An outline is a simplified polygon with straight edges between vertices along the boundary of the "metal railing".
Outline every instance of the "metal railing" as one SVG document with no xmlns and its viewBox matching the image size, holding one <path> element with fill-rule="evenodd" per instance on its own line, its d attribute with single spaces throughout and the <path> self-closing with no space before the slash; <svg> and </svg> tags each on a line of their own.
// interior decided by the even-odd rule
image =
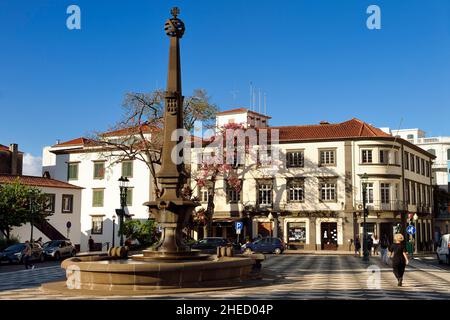
<svg viewBox="0 0 450 320">
<path fill-rule="evenodd" d="M 382 202 L 381 200 L 374 200 L 366 203 L 366 206 L 369 211 L 399 211 L 406 210 L 406 206 L 404 202 L 399 200 L 395 200 L 387 201 Z M 361 201 L 356 201 L 356 209 L 362 211 L 363 209 L 363 202 Z"/>
</svg>

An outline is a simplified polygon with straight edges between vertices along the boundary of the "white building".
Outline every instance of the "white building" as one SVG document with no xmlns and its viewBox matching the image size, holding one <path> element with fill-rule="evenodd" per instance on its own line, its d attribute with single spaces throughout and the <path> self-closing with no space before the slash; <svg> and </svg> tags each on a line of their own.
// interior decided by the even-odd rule
<svg viewBox="0 0 450 320">
<path fill-rule="evenodd" d="M 420 147 L 430 153 L 436 156 L 432 169 L 433 173 L 433 184 L 446 191 L 450 191 L 450 136 L 431 137 L 427 137 L 424 131 L 417 128 L 413 129 L 391 130 L 388 128 L 384 128 L 385 131 L 391 133 L 395 136 L 398 136 Z M 445 233 L 449 233 L 450 231 L 449 225 L 450 219 L 450 204 L 449 202 L 447 210 L 441 210 L 435 214 L 437 214 L 436 219 L 439 230 Z"/>
<path fill-rule="evenodd" d="M 41 224 L 35 224 L 33 228 L 33 239 L 35 240 L 42 236 L 43 243 L 50 240 L 59 240 L 67 238 L 79 249 L 82 242 L 80 220 L 81 198 L 82 188 L 71 184 L 49 178 L 41 177 L 17 175 L 6 175 L 2 174 L 0 177 L 0 184 L 12 183 L 17 179 L 24 185 L 36 187 L 47 195 L 48 207 L 48 212 L 52 214 L 47 218 L 49 220 Z M 31 234 L 31 224 L 28 223 L 20 227 L 13 228 L 11 234 L 16 237 L 22 242 L 30 240 Z"/>
<path fill-rule="evenodd" d="M 128 178 L 130 182 L 128 190 L 126 212 L 134 219 L 148 219 L 149 215 L 147 207 L 142 204 L 148 201 L 153 194 L 150 173 L 145 163 L 137 159 L 129 159 L 118 162 L 121 156 L 111 157 L 110 151 L 100 146 L 93 144 L 91 140 L 84 138 L 80 138 L 60 143 L 43 149 L 43 172 L 48 172 L 52 178 L 64 181 L 82 188 L 81 213 L 80 221 L 81 227 L 81 250 L 88 250 L 88 238 L 91 236 L 95 242 L 105 250 L 107 246 L 119 245 L 120 238 L 118 235 L 119 219 L 116 213 L 116 209 L 120 209 L 120 195 L 118 179 L 122 176 Z M 118 131 L 107 133 L 108 139 L 113 140 L 129 133 Z M 113 228 L 115 236 L 113 240 Z"/>
<path fill-rule="evenodd" d="M 278 130 L 280 143 L 270 146 L 280 150 L 282 164 L 271 168 L 264 168 L 251 163 L 248 156 L 245 165 L 238 169 L 243 188 L 239 194 L 227 187 L 226 178 L 222 177 L 215 184 L 213 235 L 235 238 L 234 221 L 244 221 L 243 236 L 271 235 L 283 238 L 291 247 L 316 250 L 327 249 L 348 250 L 352 239 L 362 231 L 362 202 L 361 177 L 365 172 L 368 176 L 368 200 L 369 204 L 368 231 L 379 237 L 384 234 L 392 237 L 394 226 L 398 223 L 405 225 L 408 213 L 416 213 L 420 216 L 417 224 L 420 248 L 424 250 L 429 247 L 433 229 L 431 211 L 432 196 L 431 183 L 431 164 L 434 156 L 405 140 L 394 137 L 357 119 L 353 119 L 341 123 L 333 124 L 325 122 L 316 125 L 267 127 L 271 130 Z M 218 113 L 217 124 L 242 123 L 246 128 L 255 126 L 246 123 L 252 111 L 242 108 Z M 209 190 L 208 186 L 197 189 L 198 196 L 206 210 Z M 196 160 L 199 153 L 207 153 L 209 149 L 201 148 L 192 153 Z M 197 166 L 193 165 L 194 177 Z"/>
</svg>

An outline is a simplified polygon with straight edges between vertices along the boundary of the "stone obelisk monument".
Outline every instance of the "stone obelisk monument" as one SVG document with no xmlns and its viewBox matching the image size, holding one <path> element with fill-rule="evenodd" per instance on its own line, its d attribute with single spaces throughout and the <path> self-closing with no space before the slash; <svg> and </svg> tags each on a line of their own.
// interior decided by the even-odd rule
<svg viewBox="0 0 450 320">
<path fill-rule="evenodd" d="M 180 10 L 176 7 L 171 10 L 172 17 L 165 22 L 165 32 L 170 38 L 169 61 L 167 85 L 165 96 L 163 143 L 161 159 L 161 168 L 157 175 L 162 191 L 161 196 L 154 201 L 145 203 L 154 215 L 158 224 L 162 227 L 161 241 L 151 250 L 144 251 L 144 256 L 154 257 L 156 256 L 180 258 L 194 255 L 198 252 L 190 252 L 189 248 L 184 244 L 182 230 L 191 215 L 194 208 L 200 204 L 183 198 L 181 191 L 186 180 L 183 164 L 177 164 L 172 156 L 178 141 L 172 141 L 172 134 L 178 129 L 183 129 L 183 100 L 181 84 L 180 42 L 185 30 L 184 24 L 178 17 Z"/>
</svg>

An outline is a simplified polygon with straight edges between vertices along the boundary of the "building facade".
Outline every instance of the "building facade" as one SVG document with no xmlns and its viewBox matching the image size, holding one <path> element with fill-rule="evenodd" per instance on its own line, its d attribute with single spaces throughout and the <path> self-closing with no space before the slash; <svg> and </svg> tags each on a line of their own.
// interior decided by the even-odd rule
<svg viewBox="0 0 450 320">
<path fill-rule="evenodd" d="M 24 185 L 36 187 L 42 192 L 46 194 L 48 207 L 47 211 L 51 214 L 47 219 L 47 221 L 33 226 L 33 239 L 35 240 L 42 237 L 43 242 L 54 240 L 68 239 L 79 249 L 82 242 L 81 233 L 80 215 L 81 209 L 81 198 L 82 188 L 74 185 L 48 178 L 31 176 L 0 174 L 0 184 L 12 183 L 17 180 Z M 28 223 L 18 227 L 13 228 L 11 235 L 18 237 L 19 241 L 23 242 L 27 240 L 31 240 L 31 224 Z"/>
<path fill-rule="evenodd" d="M 436 157 L 432 167 L 433 184 L 440 189 L 450 192 L 450 137 L 443 136 L 437 137 L 427 137 L 424 131 L 417 129 L 390 130 L 389 128 L 383 129 L 395 136 L 398 136 L 422 148 Z M 445 206 L 440 206 L 436 210 L 435 214 L 436 228 L 437 234 L 450 233 L 449 222 L 450 224 L 450 203 Z"/>
<path fill-rule="evenodd" d="M 432 193 L 431 166 L 434 156 L 406 140 L 394 137 L 357 119 L 352 119 L 345 122 L 334 124 L 323 122 L 317 125 L 301 126 L 268 127 L 269 132 L 278 131 L 279 143 L 269 145 L 272 150 L 279 149 L 280 163 L 266 167 L 256 164 L 247 157 L 245 165 L 238 167 L 238 175 L 242 182 L 242 189 L 237 193 L 227 186 L 227 177 L 222 177 L 215 183 L 213 235 L 236 239 L 234 224 L 237 220 L 245 222 L 242 237 L 271 236 L 280 237 L 292 248 L 311 250 L 351 250 L 356 235 L 362 236 L 362 175 L 367 174 L 367 188 L 369 215 L 367 219 L 368 232 L 378 237 L 384 234 L 391 238 L 397 225 L 401 223 L 404 232 L 409 214 L 417 213 L 419 218 L 416 222 L 418 232 L 417 239 L 421 250 L 428 250 L 432 237 Z M 245 109 L 238 109 L 219 113 L 217 123 L 242 123 L 245 128 L 254 127 L 241 121 L 248 119 Z M 196 190 L 205 210 L 210 192 L 206 185 Z M 210 153 L 203 146 L 192 153 L 195 162 L 201 153 Z"/>
<path fill-rule="evenodd" d="M 148 201 L 153 194 L 150 171 L 144 162 L 137 159 L 126 159 L 119 150 L 117 155 L 113 155 L 103 147 L 92 143 L 90 139 L 82 138 L 60 143 L 53 146 L 45 147 L 43 151 L 43 172 L 48 174 L 53 178 L 78 186 L 82 188 L 80 224 L 81 234 L 81 250 L 87 250 L 89 236 L 96 242 L 97 250 L 105 250 L 113 245 L 118 246 L 120 239 L 118 234 L 119 224 L 119 218 L 116 210 L 121 208 L 119 182 L 119 177 L 127 177 L 129 181 L 125 210 L 126 214 L 134 219 L 149 219 L 148 208 L 142 204 Z M 112 132 L 107 134 L 111 141 L 119 137 L 120 132 Z"/>
</svg>

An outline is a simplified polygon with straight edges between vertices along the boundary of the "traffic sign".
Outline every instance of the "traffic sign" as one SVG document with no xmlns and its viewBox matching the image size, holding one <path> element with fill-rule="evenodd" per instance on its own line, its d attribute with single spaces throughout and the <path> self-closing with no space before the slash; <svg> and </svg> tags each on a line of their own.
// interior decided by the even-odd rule
<svg viewBox="0 0 450 320">
<path fill-rule="evenodd" d="M 236 231 L 238 230 L 242 230 L 243 228 L 243 222 L 237 221 L 239 222 L 235 222 L 235 227 Z"/>
<path fill-rule="evenodd" d="M 406 230 L 408 234 L 413 235 L 416 233 L 416 230 L 414 226 L 413 225 L 409 225 L 407 228 L 407 230 Z"/>
</svg>

